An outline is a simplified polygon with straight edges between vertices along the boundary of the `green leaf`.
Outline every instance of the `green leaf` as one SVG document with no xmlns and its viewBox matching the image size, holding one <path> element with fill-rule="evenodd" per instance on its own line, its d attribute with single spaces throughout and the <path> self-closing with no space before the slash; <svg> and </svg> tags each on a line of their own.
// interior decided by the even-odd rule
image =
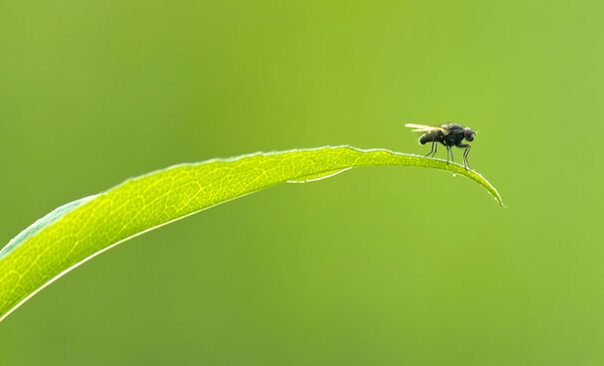
<svg viewBox="0 0 604 366">
<path fill-rule="evenodd" d="M 143 233 L 200 211 L 262 189 L 286 182 L 309 182 L 329 177 L 354 167 L 385 165 L 412 166 L 440 169 L 468 177 L 482 185 L 502 206 L 502 200 L 495 188 L 476 172 L 466 170 L 458 164 L 380 149 L 363 150 L 347 146 L 339 146 L 246 155 L 229 159 L 218 159 L 195 163 L 178 165 L 128 180 L 120 185 L 100 194 L 78 200 L 60 207 L 32 225 L 9 242 L 0 252 L 0 321 L 39 291 L 69 271 L 93 257 L 131 238 Z"/>
</svg>

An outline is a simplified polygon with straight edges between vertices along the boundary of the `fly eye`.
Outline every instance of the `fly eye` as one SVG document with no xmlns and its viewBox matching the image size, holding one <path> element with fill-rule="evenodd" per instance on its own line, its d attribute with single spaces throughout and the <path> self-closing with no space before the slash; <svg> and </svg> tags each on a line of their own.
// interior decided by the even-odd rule
<svg viewBox="0 0 604 366">
<path fill-rule="evenodd" d="M 474 140 L 474 136 L 472 136 L 476 133 L 469 128 L 464 128 L 464 135 L 465 139 L 469 141 L 473 141 Z"/>
</svg>

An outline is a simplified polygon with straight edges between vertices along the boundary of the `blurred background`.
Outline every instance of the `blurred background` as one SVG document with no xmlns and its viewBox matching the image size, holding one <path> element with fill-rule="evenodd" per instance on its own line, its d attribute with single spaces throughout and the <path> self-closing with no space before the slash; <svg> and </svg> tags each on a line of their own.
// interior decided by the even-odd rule
<svg viewBox="0 0 604 366">
<path fill-rule="evenodd" d="M 601 135 L 604 131 L 604 30 L 602 1 L 213 1 L 67 1 L 0 1 L 0 198 L 0 243 L 5 243 L 38 218 L 62 204 L 106 189 L 130 177 L 178 163 L 262 151 L 344 144 L 365 148 L 382 147 L 410 153 L 427 153 L 430 147 L 417 145 L 417 135 L 402 127 L 405 122 L 439 124 L 454 120 L 480 131 L 469 157 L 471 164 L 498 188 L 507 206 L 502 210 L 483 188 L 467 179 L 428 169 L 387 167 L 363 168 L 314 184 L 280 186 L 225 204 L 135 239 L 90 261 L 47 288 L 0 324 L 0 356 L 4 365 L 546 365 L 600 365 L 604 363 L 604 249 Z"/>
</svg>

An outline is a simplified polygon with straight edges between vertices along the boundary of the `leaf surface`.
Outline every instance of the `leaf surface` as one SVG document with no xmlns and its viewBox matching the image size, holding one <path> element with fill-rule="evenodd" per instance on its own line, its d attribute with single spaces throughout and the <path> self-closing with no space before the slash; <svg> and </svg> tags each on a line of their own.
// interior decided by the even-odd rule
<svg viewBox="0 0 604 366">
<path fill-rule="evenodd" d="M 425 167 L 444 170 L 467 177 L 479 183 L 502 205 L 502 200 L 496 189 L 479 174 L 473 171 L 466 171 L 461 165 L 453 163 L 447 165 L 445 161 L 381 149 L 363 150 L 347 146 L 265 153 L 258 153 L 227 159 L 219 159 L 174 166 L 131 179 L 105 192 L 69 203 L 58 208 L 33 224 L 9 242 L 0 252 L 0 321 L 39 291 L 69 271 L 93 257 L 131 238 L 153 229 L 230 200 L 282 183 L 306 183 L 329 177 L 355 167 L 389 165 Z"/>
</svg>

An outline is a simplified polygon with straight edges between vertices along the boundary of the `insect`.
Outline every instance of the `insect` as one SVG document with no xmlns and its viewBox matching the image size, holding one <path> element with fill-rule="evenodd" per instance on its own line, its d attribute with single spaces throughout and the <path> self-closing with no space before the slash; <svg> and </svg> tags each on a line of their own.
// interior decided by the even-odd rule
<svg viewBox="0 0 604 366">
<path fill-rule="evenodd" d="M 470 167 L 467 159 L 471 146 L 468 144 L 461 143 L 464 139 L 470 142 L 472 142 L 476 133 L 468 127 L 465 128 L 458 124 L 454 123 L 445 124 L 439 127 L 426 125 L 414 124 L 408 123 L 404 127 L 413 128 L 413 132 L 423 132 L 419 139 L 419 143 L 423 145 L 428 142 L 432 142 L 432 146 L 430 151 L 425 157 L 431 156 L 432 157 L 436 154 L 438 143 L 443 144 L 447 149 L 447 165 L 449 162 L 449 155 L 451 156 L 451 160 L 453 160 L 452 148 L 454 146 L 464 149 L 463 156 L 464 167 L 467 171 Z"/>
</svg>

